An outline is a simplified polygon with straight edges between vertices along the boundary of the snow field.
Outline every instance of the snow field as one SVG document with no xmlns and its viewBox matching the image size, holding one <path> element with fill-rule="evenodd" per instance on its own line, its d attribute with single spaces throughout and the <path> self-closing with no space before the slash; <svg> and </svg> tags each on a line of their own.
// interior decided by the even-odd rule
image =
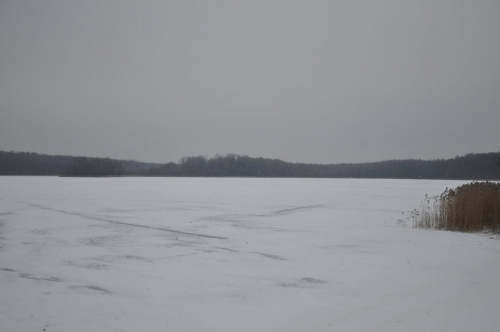
<svg viewBox="0 0 500 332">
<path fill-rule="evenodd" d="M 419 230 L 401 224 L 402 213 L 417 207 L 426 194 L 433 195 L 464 183 L 457 181 L 320 179 L 176 178 L 116 178 L 0 177 L 0 320 L 3 331 L 167 331 L 497 331 L 500 321 L 497 310 L 500 305 L 499 259 L 500 241 L 495 236 Z"/>
</svg>

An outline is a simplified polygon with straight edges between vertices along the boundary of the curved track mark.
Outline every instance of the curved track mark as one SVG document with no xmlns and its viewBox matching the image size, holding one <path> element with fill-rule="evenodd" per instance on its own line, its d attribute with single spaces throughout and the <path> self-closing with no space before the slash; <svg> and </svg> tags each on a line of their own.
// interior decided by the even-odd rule
<svg viewBox="0 0 500 332">
<path fill-rule="evenodd" d="M 196 233 L 180 231 L 172 229 L 160 227 L 155 227 L 143 225 L 124 222 L 108 219 L 89 216 L 79 213 L 56 209 L 51 208 L 31 203 L 25 203 L 31 206 L 46 210 L 57 212 L 68 215 L 77 216 L 87 219 L 107 222 L 109 223 L 141 228 L 156 230 L 162 231 L 184 235 L 191 236 L 208 238 L 221 239 L 226 239 L 228 238 L 218 236 L 208 235 Z"/>
</svg>

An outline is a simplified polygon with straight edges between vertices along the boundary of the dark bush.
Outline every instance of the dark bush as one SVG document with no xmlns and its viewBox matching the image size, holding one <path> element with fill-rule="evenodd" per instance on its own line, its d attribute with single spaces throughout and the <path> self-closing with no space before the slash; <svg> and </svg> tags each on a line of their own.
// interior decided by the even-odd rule
<svg viewBox="0 0 500 332">
<path fill-rule="evenodd" d="M 474 182 L 472 183 L 463 185 L 455 189 L 446 189 L 440 196 L 430 197 L 426 197 L 420 208 L 412 211 L 413 227 L 466 232 L 491 231 L 491 232 L 500 233 L 500 183 L 490 182 Z"/>
</svg>

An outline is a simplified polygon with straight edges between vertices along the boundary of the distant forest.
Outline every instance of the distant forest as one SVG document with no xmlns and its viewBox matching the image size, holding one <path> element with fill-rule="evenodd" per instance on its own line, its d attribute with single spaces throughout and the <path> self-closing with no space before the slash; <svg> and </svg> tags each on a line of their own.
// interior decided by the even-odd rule
<svg viewBox="0 0 500 332">
<path fill-rule="evenodd" d="M 70 176 L 142 176 L 195 177 L 295 177 L 318 178 L 384 178 L 407 179 L 450 179 L 473 180 L 500 180 L 500 152 L 469 154 L 451 159 L 423 160 L 410 159 L 406 160 L 394 160 L 366 163 L 320 164 L 292 163 L 276 159 L 258 158 L 234 154 L 220 155 L 210 158 L 204 156 L 184 157 L 177 163 L 160 164 L 104 158 L 61 156 L 53 156 L 34 153 L 8 151 L 0 151 L 0 175 L 47 175 Z"/>
<path fill-rule="evenodd" d="M 105 158 L 79 157 L 67 156 L 56 156 L 26 152 L 0 151 L 0 175 L 44 175 L 67 176 L 143 176 L 148 175 L 149 169 L 158 167 L 162 164 L 147 163 L 127 160 L 120 160 Z"/>
</svg>

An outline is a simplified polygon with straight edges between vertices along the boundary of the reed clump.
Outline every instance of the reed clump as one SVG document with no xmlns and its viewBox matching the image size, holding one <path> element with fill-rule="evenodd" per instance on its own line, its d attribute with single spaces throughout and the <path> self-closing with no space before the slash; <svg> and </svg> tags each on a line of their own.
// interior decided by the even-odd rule
<svg viewBox="0 0 500 332">
<path fill-rule="evenodd" d="M 500 183 L 490 182 L 474 182 L 452 189 L 447 188 L 441 195 L 432 197 L 426 196 L 420 207 L 411 212 L 411 217 L 414 227 L 419 228 L 444 230 L 466 232 L 478 232 L 482 231 L 500 233 Z"/>
</svg>

